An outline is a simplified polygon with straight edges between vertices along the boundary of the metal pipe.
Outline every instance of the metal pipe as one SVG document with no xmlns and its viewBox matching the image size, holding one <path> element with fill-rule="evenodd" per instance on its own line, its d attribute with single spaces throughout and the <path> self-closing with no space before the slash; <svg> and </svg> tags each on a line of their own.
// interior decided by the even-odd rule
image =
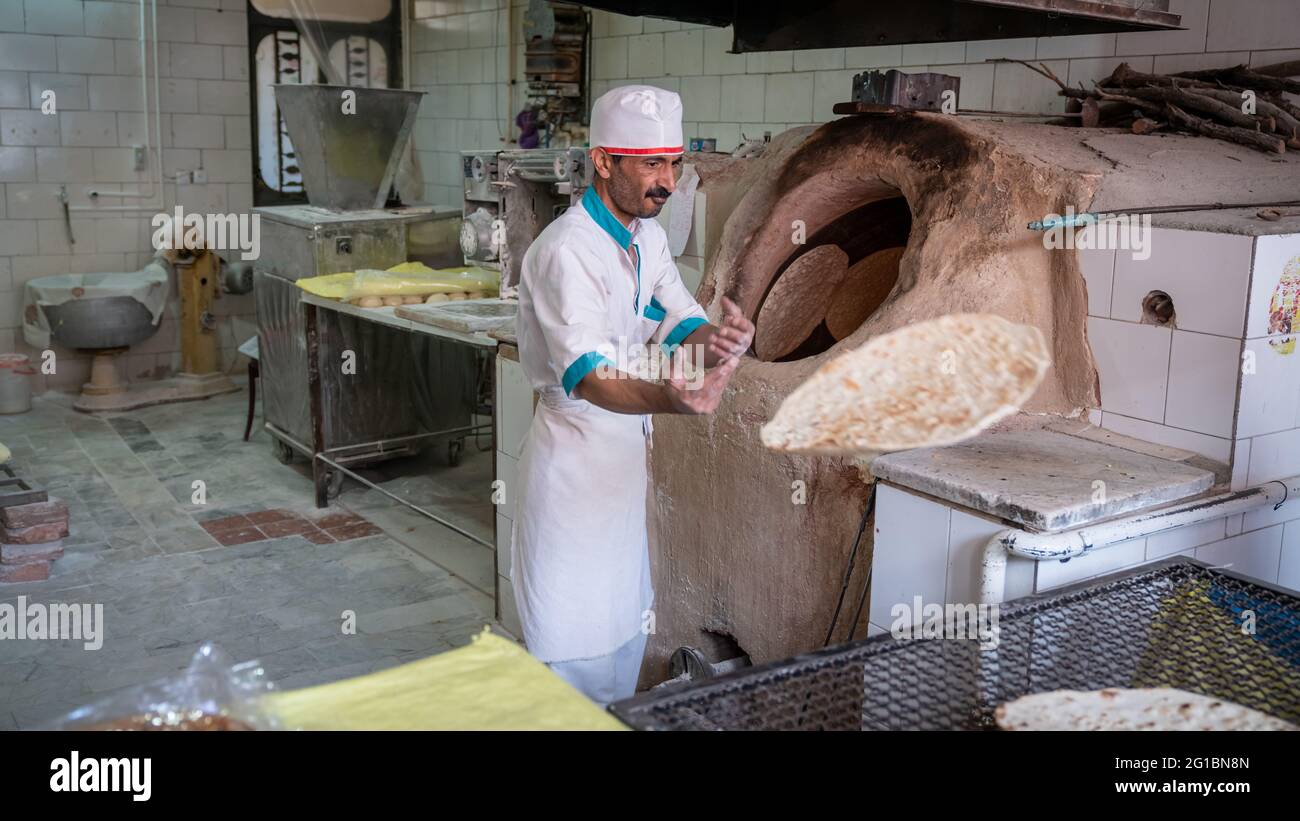
<svg viewBox="0 0 1300 821">
<path fill-rule="evenodd" d="M 474 542 L 490 549 L 496 549 L 494 544 L 479 538 L 453 523 L 399 496 L 368 480 L 322 453 L 317 453 L 315 458 L 336 470 L 362 484 L 374 489 L 422 515 L 458 533 Z"/>
<path fill-rule="evenodd" d="M 139 33 L 141 68 L 142 116 L 145 127 L 145 154 L 147 158 L 151 150 L 155 153 L 156 171 L 150 174 L 150 192 L 90 189 L 89 197 L 146 198 L 157 201 L 137 205 L 91 206 L 70 205 L 67 210 L 82 212 L 107 212 L 165 210 L 163 142 L 161 126 L 157 23 L 157 0 L 140 0 Z M 150 3 L 152 11 L 151 21 L 153 40 L 153 94 L 154 132 L 157 142 L 156 148 L 150 135 L 149 116 L 149 57 L 145 10 L 146 2 Z"/>
<path fill-rule="evenodd" d="M 986 543 L 982 554 L 981 603 L 1001 603 L 1005 595 L 1005 579 L 1008 556 L 1014 555 L 1037 560 L 1064 560 L 1119 543 L 1179 527 L 1246 512 L 1272 504 L 1275 510 L 1292 497 L 1300 498 L 1300 475 L 1282 480 L 1276 480 L 1247 490 L 1226 493 L 1204 499 L 1196 499 L 1149 512 L 1141 513 L 1086 527 L 1053 533 L 1033 533 L 1013 528 L 1002 530 Z"/>
</svg>

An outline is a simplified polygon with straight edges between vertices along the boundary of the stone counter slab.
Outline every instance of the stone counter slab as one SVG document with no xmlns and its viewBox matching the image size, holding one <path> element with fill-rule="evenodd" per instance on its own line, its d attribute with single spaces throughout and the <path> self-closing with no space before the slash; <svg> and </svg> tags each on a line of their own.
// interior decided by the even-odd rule
<svg viewBox="0 0 1300 821">
<path fill-rule="evenodd" d="M 1109 518 L 1163 505 L 1205 492 L 1214 482 L 1211 471 L 1097 442 L 1043 430 L 986 433 L 956 446 L 912 450 L 880 456 L 871 465 L 875 477 L 1035 530 L 1048 532 L 1076 528 Z"/>
</svg>

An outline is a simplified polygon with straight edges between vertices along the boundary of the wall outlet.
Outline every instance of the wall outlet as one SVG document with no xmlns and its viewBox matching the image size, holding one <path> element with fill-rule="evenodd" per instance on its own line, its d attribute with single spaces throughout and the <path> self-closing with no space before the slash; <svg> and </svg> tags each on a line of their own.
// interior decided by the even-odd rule
<svg viewBox="0 0 1300 821">
<path fill-rule="evenodd" d="M 135 171 L 144 171 L 147 167 L 147 152 L 144 146 L 137 145 L 132 146 L 133 152 L 133 162 Z"/>
<path fill-rule="evenodd" d="M 192 182 L 195 184 L 202 184 L 207 183 L 208 180 L 206 170 L 201 168 L 192 170 Z"/>
</svg>

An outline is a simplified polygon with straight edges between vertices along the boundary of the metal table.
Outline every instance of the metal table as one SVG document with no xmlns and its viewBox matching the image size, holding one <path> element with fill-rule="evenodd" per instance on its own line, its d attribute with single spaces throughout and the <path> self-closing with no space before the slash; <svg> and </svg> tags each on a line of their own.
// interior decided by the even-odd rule
<svg viewBox="0 0 1300 821">
<path fill-rule="evenodd" d="M 451 435 L 469 435 L 493 428 L 491 423 L 428 432 L 333 448 L 325 448 L 323 432 L 323 400 L 320 380 L 319 339 L 317 331 L 318 311 L 328 310 L 351 315 L 360 319 L 413 333 L 422 334 L 487 351 L 497 348 L 497 341 L 484 333 L 464 333 L 396 317 L 393 307 L 365 308 L 303 292 L 301 299 L 305 319 L 312 440 L 310 445 L 296 441 L 282 430 L 274 429 L 272 433 L 311 460 L 317 508 L 327 507 L 332 489 L 336 493 L 345 476 L 382 493 L 403 505 L 481 545 L 494 549 L 495 545 L 478 537 L 432 512 L 398 496 L 357 474 L 347 465 L 375 461 L 376 457 L 401 451 L 414 452 L 413 445 L 422 440 Z"/>
</svg>

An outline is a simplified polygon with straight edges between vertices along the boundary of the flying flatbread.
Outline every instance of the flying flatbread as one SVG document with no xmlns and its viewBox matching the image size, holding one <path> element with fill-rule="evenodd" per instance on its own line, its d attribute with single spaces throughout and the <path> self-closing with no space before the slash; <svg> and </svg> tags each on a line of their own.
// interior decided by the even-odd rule
<svg viewBox="0 0 1300 821">
<path fill-rule="evenodd" d="M 825 318 L 828 330 L 837 341 L 845 338 L 854 332 L 881 304 L 891 291 L 898 277 L 899 261 L 907 248 L 900 246 L 878 251 L 863 258 L 849 268 L 843 280 L 832 296 Z"/>
<path fill-rule="evenodd" d="M 1106 689 L 1096 691 L 1059 691 L 1029 695 L 999 706 L 995 713 L 996 722 L 1002 730 L 1059 730 L 1082 731 L 1174 730 L 1191 731 L 1262 730 L 1297 731 L 1298 727 L 1275 717 L 1229 702 L 1172 688 Z"/>
<path fill-rule="evenodd" d="M 846 274 L 848 257 L 837 245 L 821 245 L 806 252 L 791 263 L 776 281 L 764 302 L 756 321 L 755 352 L 761 361 L 774 361 L 792 352 L 814 331 L 825 316 L 832 295 Z"/>
<path fill-rule="evenodd" d="M 1016 412 L 1041 382 L 1051 360 L 1042 333 L 1034 326 L 1020 325 L 990 314 L 955 314 L 907 326 L 879 337 L 826 363 L 786 398 L 773 419 L 761 429 L 762 443 L 775 450 L 822 455 L 864 455 L 915 448 L 952 445 L 977 434 L 999 420 Z"/>
</svg>

